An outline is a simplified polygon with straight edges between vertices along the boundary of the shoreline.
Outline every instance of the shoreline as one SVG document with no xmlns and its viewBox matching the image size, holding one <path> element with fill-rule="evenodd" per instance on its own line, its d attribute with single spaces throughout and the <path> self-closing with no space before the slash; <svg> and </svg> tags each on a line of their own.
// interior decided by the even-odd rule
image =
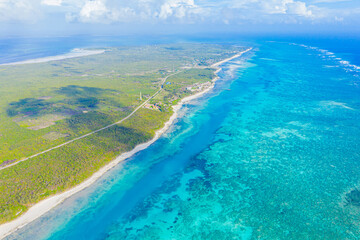
<svg viewBox="0 0 360 240">
<path fill-rule="evenodd" d="M 138 152 L 144 150 L 160 138 L 171 126 L 178 117 L 178 112 L 185 103 L 200 97 L 214 88 L 216 81 L 220 79 L 217 75 L 222 69 L 220 65 L 239 57 L 253 48 L 249 48 L 241 52 L 229 58 L 228 58 L 209 66 L 216 69 L 213 73 L 217 76 L 211 81 L 212 83 L 209 87 L 202 91 L 186 97 L 182 98 L 176 105 L 172 106 L 173 110 L 173 113 L 167 122 L 166 121 L 162 128 L 156 131 L 152 139 L 147 142 L 138 145 L 130 151 L 121 154 L 106 165 L 101 168 L 91 176 L 80 184 L 65 191 L 49 197 L 35 204 L 27 210 L 24 214 L 9 222 L 0 225 L 0 240 L 6 237 L 25 226 L 29 223 L 35 220 L 63 202 L 66 199 L 90 186 L 103 176 L 103 175 L 121 162 L 131 157 Z"/>
<path fill-rule="evenodd" d="M 0 64 L 0 66 L 11 66 L 27 64 L 42 63 L 67 59 L 72 58 L 88 56 L 93 55 L 101 54 L 105 52 L 105 50 L 92 50 L 75 48 L 69 52 L 64 54 L 39 58 L 31 59 L 22 61 L 6 63 Z"/>
</svg>

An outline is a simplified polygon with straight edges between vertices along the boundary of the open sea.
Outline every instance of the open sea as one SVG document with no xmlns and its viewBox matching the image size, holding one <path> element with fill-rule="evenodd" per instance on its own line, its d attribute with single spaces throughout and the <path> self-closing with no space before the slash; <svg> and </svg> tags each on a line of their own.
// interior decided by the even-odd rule
<svg viewBox="0 0 360 240">
<path fill-rule="evenodd" d="M 284 39 L 272 41 L 257 39 L 247 43 L 255 49 L 239 58 L 225 64 L 214 89 L 202 97 L 184 105 L 176 122 L 161 138 L 149 147 L 111 170 L 92 186 L 70 198 L 40 218 L 11 235 L 6 239 L 49 239 L 53 240 L 130 239 L 327 239 L 360 239 L 360 40 L 350 39 Z M 63 53 L 77 47 L 117 45 L 121 42 L 101 40 L 76 44 L 68 39 L 55 54 Z M 26 60 L 26 56 L 10 50 L 1 57 L 0 63 L 16 60 Z M 43 57 L 52 54 L 34 50 L 29 56 Z M 52 49 L 60 40 L 53 39 L 53 45 L 43 44 Z M 0 41 L 0 48 L 4 48 L 6 41 Z M 234 37 L 230 42 L 237 42 Z"/>
</svg>

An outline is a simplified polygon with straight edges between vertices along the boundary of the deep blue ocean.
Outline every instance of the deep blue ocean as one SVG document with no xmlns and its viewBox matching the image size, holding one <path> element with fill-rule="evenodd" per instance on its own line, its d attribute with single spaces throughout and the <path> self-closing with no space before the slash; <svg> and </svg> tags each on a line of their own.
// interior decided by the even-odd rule
<svg viewBox="0 0 360 240">
<path fill-rule="evenodd" d="M 292 38 L 276 39 L 259 39 L 248 41 L 247 45 L 255 47 L 252 51 L 224 65 L 214 89 L 203 97 L 188 103 L 181 109 L 180 116 L 172 127 L 161 138 L 148 148 L 115 167 L 89 188 L 75 195 L 42 217 L 13 234 L 7 239 L 87 239 L 300 239 L 360 239 L 360 134 L 360 40 L 335 38 L 328 39 Z M 56 54 L 63 53 L 77 47 L 101 46 L 107 39 L 77 43 L 68 39 L 67 44 L 61 45 L 59 40 L 53 39 L 52 43 L 31 51 L 44 55 L 46 51 L 59 43 L 61 46 Z M 25 55 L 17 57 L 17 50 L 10 50 L 2 56 L 0 61 L 25 60 Z M 11 45 L 16 49 L 27 48 L 24 44 L 18 48 L 15 43 L 8 43 L 0 43 L 2 49 Z M 112 38 L 105 46 L 126 44 Z M 227 42 L 236 43 L 236 39 L 232 38 Z"/>
</svg>

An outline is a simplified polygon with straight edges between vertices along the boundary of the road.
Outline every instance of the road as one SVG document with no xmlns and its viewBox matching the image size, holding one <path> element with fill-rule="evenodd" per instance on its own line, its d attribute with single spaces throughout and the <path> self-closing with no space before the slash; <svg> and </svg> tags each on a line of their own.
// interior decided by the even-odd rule
<svg viewBox="0 0 360 240">
<path fill-rule="evenodd" d="M 79 140 L 94 134 L 101 131 L 109 128 L 113 126 L 121 123 L 128 119 L 133 115 L 141 108 L 162 91 L 164 83 L 166 82 L 169 77 L 173 76 L 182 72 L 183 71 L 179 71 L 179 72 L 174 73 L 167 76 L 163 79 L 157 92 L 156 92 L 150 97 L 132 111 L 129 115 L 122 119 L 112 124 L 111 124 L 99 129 L 86 134 L 75 138 L 66 142 L 46 150 L 33 155 L 15 162 L 2 167 L 0 167 L 0 171 L 7 168 L 11 167 L 25 161 L 29 160 L 38 156 L 59 148 Z"/>
</svg>

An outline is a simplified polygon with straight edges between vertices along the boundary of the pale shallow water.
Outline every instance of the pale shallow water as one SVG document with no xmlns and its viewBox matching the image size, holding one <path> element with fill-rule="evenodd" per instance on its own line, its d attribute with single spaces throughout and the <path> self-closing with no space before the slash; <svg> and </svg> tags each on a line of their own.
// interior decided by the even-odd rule
<svg viewBox="0 0 360 240">
<path fill-rule="evenodd" d="M 360 207 L 346 200 L 346 195 L 360 185 L 360 79 L 355 68 L 343 64 L 343 56 L 338 56 L 335 47 L 329 52 L 302 46 L 281 42 L 264 42 L 258 44 L 255 51 L 226 65 L 213 92 L 185 106 L 182 110 L 182 116 L 164 136 L 151 146 L 109 172 L 93 186 L 71 198 L 41 218 L 12 235 L 8 239 L 319 239 L 358 239 L 360 235 Z"/>
</svg>

